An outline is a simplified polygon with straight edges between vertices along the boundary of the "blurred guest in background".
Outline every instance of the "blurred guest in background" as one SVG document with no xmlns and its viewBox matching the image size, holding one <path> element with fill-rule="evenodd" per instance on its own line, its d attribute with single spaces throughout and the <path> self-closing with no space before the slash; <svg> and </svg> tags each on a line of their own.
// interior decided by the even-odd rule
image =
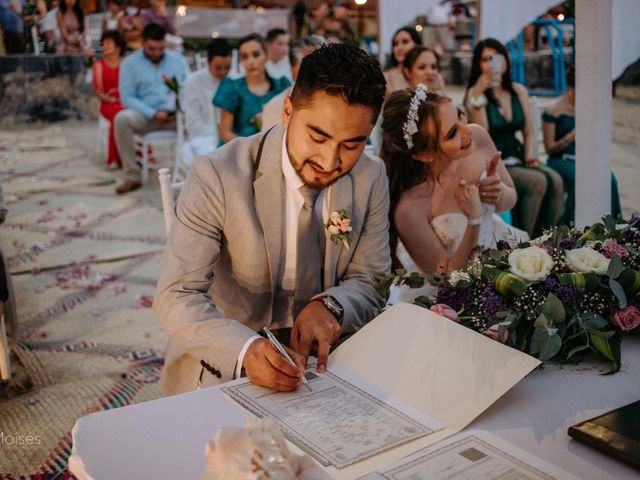
<svg viewBox="0 0 640 480">
<path fill-rule="evenodd" d="M 266 43 L 262 37 L 256 34 L 252 34 L 241 39 L 238 45 L 239 56 L 245 71 L 245 76 L 235 79 L 225 78 L 218 89 L 213 101 L 214 105 L 222 109 L 218 131 L 221 143 L 227 143 L 237 136 L 250 136 L 260 131 L 262 121 L 261 116 L 264 105 L 270 100 L 292 84 L 286 77 L 273 78 L 268 75 L 265 67 L 267 60 L 267 50 Z"/>
<path fill-rule="evenodd" d="M 139 14 L 139 8 L 132 3 L 126 7 L 124 15 L 120 19 L 118 25 L 118 30 L 124 39 L 127 46 L 127 50 L 130 51 L 138 50 L 142 45 L 142 21 Z"/>
<path fill-rule="evenodd" d="M 175 24 L 175 13 L 167 8 L 166 0 L 150 0 L 151 8 L 146 8 L 142 10 L 141 17 L 143 26 L 154 23 L 164 27 L 167 33 L 172 35 L 176 35 Z"/>
<path fill-rule="evenodd" d="M 232 50 L 228 42 L 223 39 L 212 39 L 209 44 L 207 50 L 208 63 L 207 67 L 187 75 L 184 86 L 183 105 L 188 142 L 184 146 L 182 152 L 183 161 L 189 166 L 194 159 L 210 152 L 215 149 L 219 142 L 218 125 L 220 118 L 219 113 L 212 103 L 221 82 L 230 73 Z"/>
<path fill-rule="evenodd" d="M 410 88 L 410 84 L 404 74 L 403 67 L 403 63 L 407 53 L 417 45 L 421 45 L 421 41 L 420 37 L 414 28 L 406 26 L 401 28 L 395 32 L 392 39 L 391 54 L 388 67 L 384 74 L 387 85 L 387 97 L 394 91 Z"/>
<path fill-rule="evenodd" d="M 116 114 L 124 108 L 120 102 L 119 83 L 119 74 L 120 64 L 126 48 L 124 40 L 118 32 L 113 30 L 107 30 L 102 35 L 101 41 L 103 57 L 93 64 L 93 76 L 94 90 L 101 103 L 100 110 L 101 115 L 108 120 L 110 125 L 109 130 L 107 168 L 114 169 L 122 166 L 115 142 L 115 135 L 113 124 Z"/>
<path fill-rule="evenodd" d="M 427 86 L 430 91 L 443 95 L 445 94 L 445 86 L 444 81 L 440 73 L 440 64 L 439 55 L 432 49 L 418 44 L 407 53 L 403 62 L 403 72 L 411 87 L 414 88 L 419 84 Z"/>
<path fill-rule="evenodd" d="M 488 130 L 507 167 L 516 187 L 519 201 L 513 211 L 513 222 L 516 227 L 526 230 L 532 238 L 558 222 L 562 207 L 563 197 L 562 179 L 557 172 L 539 163 L 533 152 L 533 144 L 532 121 L 528 93 L 525 87 L 511 80 L 509 56 L 504 45 L 497 40 L 489 38 L 479 42 L 474 51 L 470 76 L 464 102 L 471 122 L 479 124 Z M 523 143 L 515 136 L 519 131 L 522 135 Z"/>
<path fill-rule="evenodd" d="M 85 49 L 85 20 L 84 13 L 80 4 L 77 0 L 61 0 L 57 14 L 56 13 L 58 27 L 60 31 L 60 38 L 56 45 L 56 53 L 68 54 L 69 53 L 83 53 Z"/>
<path fill-rule="evenodd" d="M 22 17 L 22 13 L 24 6 L 24 0 L 0 0 L 0 23 L 1 29 L 4 35 L 4 43 L 7 54 L 20 54 L 24 53 L 24 23 Z"/>
<path fill-rule="evenodd" d="M 55 53 L 56 45 L 60 38 L 60 30 L 57 21 L 57 13 L 59 9 L 59 0 L 52 0 L 50 5 L 51 7 L 42 21 L 40 31 L 45 37 L 45 49 L 46 53 Z"/>
<path fill-rule="evenodd" d="M 292 81 L 291 72 L 291 65 L 289 60 L 290 36 L 284 29 L 276 28 L 269 31 L 266 38 L 268 60 L 266 64 L 266 69 L 269 76 L 273 78 L 285 77 Z"/>
<path fill-rule="evenodd" d="M 120 68 L 119 85 L 122 103 L 126 109 L 121 111 L 116 115 L 114 124 L 117 149 L 124 166 L 125 181 L 117 187 L 116 193 L 123 194 L 139 189 L 141 185 L 141 169 L 136 160 L 135 134 L 142 134 L 156 130 L 175 130 L 175 97 L 170 104 L 171 95 L 164 79 L 175 77 L 179 84 L 183 83 L 189 71 L 187 63 L 183 56 L 175 52 L 165 49 L 164 39 L 166 32 L 162 25 L 150 24 L 143 29 L 143 44 L 141 49 L 130 54 L 122 63 Z"/>
<path fill-rule="evenodd" d="M 559 222 L 567 224 L 575 220 L 575 171 L 576 167 L 575 146 L 575 68 L 571 65 L 566 72 L 567 92 L 544 111 L 542 115 L 542 126 L 545 149 L 549 157 L 547 165 L 559 173 L 563 180 L 564 190 L 567 195 L 562 216 Z M 611 176 L 611 214 L 615 216 L 621 214 L 621 207 L 617 179 L 612 171 Z"/>
<path fill-rule="evenodd" d="M 428 8 L 426 15 L 427 26 L 424 30 L 424 44 L 434 48 L 440 55 L 448 50 L 453 50 L 454 46 L 454 39 L 451 29 L 455 24 L 455 18 L 452 14 L 450 0 L 441 0 L 440 2 L 432 5 Z"/>
<path fill-rule="evenodd" d="M 107 13 L 102 23 L 102 31 L 113 30 L 118 30 L 118 26 L 121 18 L 125 15 L 125 11 L 123 7 L 122 0 L 107 0 Z"/>
</svg>

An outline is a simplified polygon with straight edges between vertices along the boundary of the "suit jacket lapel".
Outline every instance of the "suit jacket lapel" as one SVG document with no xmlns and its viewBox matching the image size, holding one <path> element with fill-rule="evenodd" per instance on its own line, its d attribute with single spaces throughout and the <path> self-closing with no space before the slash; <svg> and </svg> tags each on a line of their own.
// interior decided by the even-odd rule
<svg viewBox="0 0 640 480">
<path fill-rule="evenodd" d="M 352 181 L 349 173 L 339 179 L 335 184 L 330 187 L 329 196 L 329 203 L 328 214 L 331 215 L 331 212 L 346 209 L 350 218 L 353 218 L 353 200 Z M 336 274 L 341 253 L 347 249 L 342 245 L 330 240 L 328 233 L 325 228 L 326 242 L 324 269 L 324 289 L 335 285 Z"/>
<path fill-rule="evenodd" d="M 284 130 L 280 125 L 269 132 L 263 148 L 261 159 L 254 158 L 254 163 L 259 160 L 259 165 L 254 182 L 255 204 L 256 212 L 263 231 L 270 270 L 272 296 L 275 294 L 279 267 L 281 260 L 283 229 L 283 220 L 285 200 L 283 191 L 284 185 L 282 166 L 282 156 L 281 152 Z"/>
</svg>

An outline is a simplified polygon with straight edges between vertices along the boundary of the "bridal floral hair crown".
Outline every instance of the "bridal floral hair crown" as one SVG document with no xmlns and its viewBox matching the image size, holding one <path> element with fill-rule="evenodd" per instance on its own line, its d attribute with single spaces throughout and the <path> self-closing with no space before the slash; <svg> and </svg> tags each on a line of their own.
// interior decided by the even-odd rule
<svg viewBox="0 0 640 480">
<path fill-rule="evenodd" d="M 418 118 L 419 120 L 418 112 L 420 105 L 425 101 L 430 90 L 423 84 L 418 84 L 412 97 L 407 115 L 406 121 L 404 122 L 402 130 L 406 145 L 410 151 L 414 146 L 413 139 L 413 135 L 419 131 L 418 126 Z"/>
</svg>

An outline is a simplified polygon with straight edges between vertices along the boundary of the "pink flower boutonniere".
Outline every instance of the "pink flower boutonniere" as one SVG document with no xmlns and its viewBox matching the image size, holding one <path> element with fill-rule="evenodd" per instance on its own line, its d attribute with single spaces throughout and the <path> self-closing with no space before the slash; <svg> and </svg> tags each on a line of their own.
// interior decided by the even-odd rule
<svg viewBox="0 0 640 480">
<path fill-rule="evenodd" d="M 350 248 L 351 236 L 350 232 L 352 231 L 351 220 L 346 209 L 341 209 L 340 211 L 332 211 L 326 224 L 326 228 L 330 237 L 330 240 L 338 244 L 342 244 L 348 249 Z"/>
</svg>

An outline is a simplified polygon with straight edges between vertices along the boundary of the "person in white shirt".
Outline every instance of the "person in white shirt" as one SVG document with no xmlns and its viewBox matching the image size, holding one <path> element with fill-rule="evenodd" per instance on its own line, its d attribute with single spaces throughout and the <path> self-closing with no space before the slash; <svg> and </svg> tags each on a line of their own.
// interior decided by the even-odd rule
<svg viewBox="0 0 640 480">
<path fill-rule="evenodd" d="M 183 90 L 184 94 L 182 102 L 185 120 L 185 127 L 188 141 L 182 146 L 182 158 L 185 165 L 190 166 L 193 160 L 199 156 L 206 155 L 215 149 L 219 140 L 217 125 L 220 121 L 218 112 L 212 101 L 222 80 L 228 75 L 231 67 L 232 50 L 228 42 L 223 39 L 213 39 L 209 44 L 207 49 L 208 61 L 207 67 L 196 71 L 187 76 Z"/>
<path fill-rule="evenodd" d="M 59 0 L 52 0 L 51 4 L 51 8 L 44 17 L 41 24 L 40 31 L 45 35 L 46 41 L 46 53 L 55 53 L 55 46 L 60 37 L 60 32 L 57 21 L 57 16 Z"/>
<path fill-rule="evenodd" d="M 430 6 L 426 13 L 427 27 L 424 31 L 423 44 L 433 49 L 441 56 L 445 50 L 454 50 L 454 40 L 451 29 L 455 26 L 455 18 L 451 15 L 452 9 L 450 0 L 442 0 L 437 4 Z"/>
<path fill-rule="evenodd" d="M 292 82 L 293 79 L 291 73 L 291 65 L 289 60 L 290 40 L 290 35 L 284 30 L 280 28 L 274 28 L 269 31 L 266 38 L 268 61 L 266 65 L 267 74 L 272 78 L 276 78 L 285 77 Z"/>
<path fill-rule="evenodd" d="M 291 47 L 289 53 L 289 59 L 291 66 L 291 76 L 294 82 L 295 82 L 303 58 L 322 46 L 326 43 L 323 37 L 317 36 L 299 38 Z M 261 131 L 265 131 L 282 121 L 282 116 L 283 106 L 286 98 L 291 95 L 293 85 L 270 100 L 263 108 Z"/>
</svg>

